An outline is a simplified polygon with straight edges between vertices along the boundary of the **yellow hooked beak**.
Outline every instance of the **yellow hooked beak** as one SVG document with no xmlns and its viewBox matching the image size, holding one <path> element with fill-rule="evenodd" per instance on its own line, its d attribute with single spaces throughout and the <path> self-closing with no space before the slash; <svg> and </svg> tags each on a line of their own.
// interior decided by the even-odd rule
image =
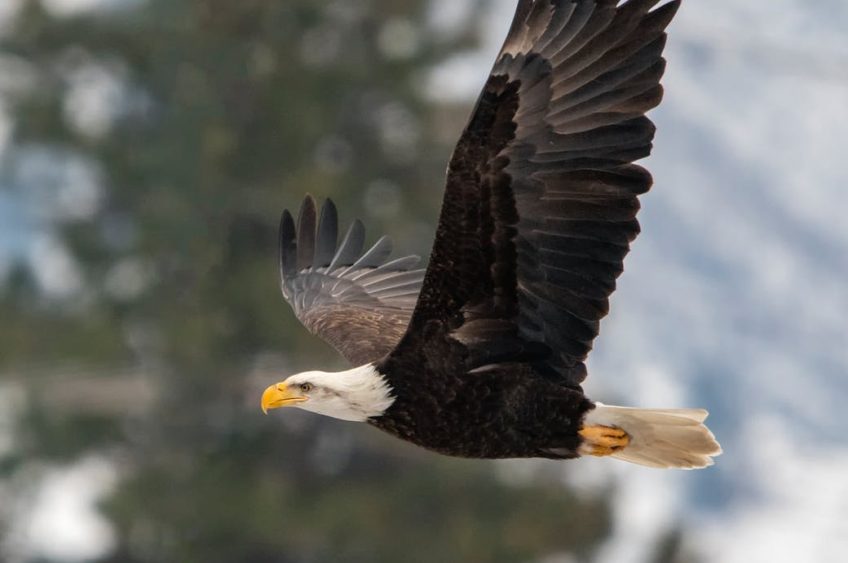
<svg viewBox="0 0 848 563">
<path fill-rule="evenodd" d="M 301 402 L 307 401 L 308 397 L 300 395 L 297 391 L 288 387 L 285 383 L 281 382 L 270 386 L 263 392 L 261 400 L 261 408 L 266 415 L 268 410 L 292 405 Z"/>
</svg>

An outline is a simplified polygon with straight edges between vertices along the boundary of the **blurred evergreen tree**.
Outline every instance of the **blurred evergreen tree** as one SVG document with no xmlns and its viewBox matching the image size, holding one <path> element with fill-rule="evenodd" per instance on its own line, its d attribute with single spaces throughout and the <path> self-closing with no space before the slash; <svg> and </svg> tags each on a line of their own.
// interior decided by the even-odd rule
<svg viewBox="0 0 848 563">
<path fill-rule="evenodd" d="M 90 452 L 105 452 L 118 462 L 124 478 L 103 507 L 119 534 L 113 562 L 456 561 L 524 561 L 560 551 L 586 557 L 609 530 L 607 499 L 576 497 L 554 479 L 505 485 L 488 463 L 439 458 L 383 437 L 367 427 L 327 421 L 300 412 L 264 419 L 258 411 L 258 390 L 287 370 L 341 363 L 330 350 L 301 328 L 277 292 L 275 257 L 277 217 L 284 207 L 297 207 L 304 192 L 336 199 L 343 217 L 361 216 L 374 234 L 392 233 L 400 248 L 426 254 L 441 195 L 444 165 L 452 148 L 433 124 L 440 109 L 424 96 L 423 73 L 459 47 L 474 44 L 473 27 L 449 36 L 430 33 L 425 24 L 426 0 L 148 0 L 131 7 L 66 18 L 53 18 L 36 0 L 29 0 L 2 42 L 2 53 L 23 63 L 29 78 L 9 101 L 15 128 L 2 173 L 4 184 L 24 194 L 41 189 L 38 170 L 80 163 L 98 182 L 86 207 L 75 209 L 78 198 L 46 192 L 53 228 L 74 259 L 81 279 L 62 299 L 43 295 L 26 269 L 16 269 L 0 295 L 0 373 L 35 365 L 132 366 L 156 392 L 142 407 L 58 412 L 50 386 L 33 383 L 19 447 L 1 468 L 11 474 L 27 460 L 71 460 Z M 107 401 L 131 407 L 144 401 L 129 386 Z M 280 352 L 274 373 L 257 368 L 257 357 Z"/>
</svg>

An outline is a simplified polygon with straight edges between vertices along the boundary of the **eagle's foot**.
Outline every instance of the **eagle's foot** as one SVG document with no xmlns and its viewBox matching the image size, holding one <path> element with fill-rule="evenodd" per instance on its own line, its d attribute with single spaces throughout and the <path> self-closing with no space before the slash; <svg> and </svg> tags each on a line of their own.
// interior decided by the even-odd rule
<svg viewBox="0 0 848 563">
<path fill-rule="evenodd" d="M 613 427 L 598 425 L 585 426 L 578 432 L 583 439 L 583 441 L 578 450 L 581 455 L 606 456 L 611 455 L 625 448 L 630 442 L 630 436 L 622 429 Z"/>
</svg>

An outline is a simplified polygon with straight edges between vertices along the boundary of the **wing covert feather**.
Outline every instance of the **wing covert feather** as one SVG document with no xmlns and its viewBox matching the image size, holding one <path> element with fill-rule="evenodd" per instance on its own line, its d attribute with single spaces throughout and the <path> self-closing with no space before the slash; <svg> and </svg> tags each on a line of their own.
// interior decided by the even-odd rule
<svg viewBox="0 0 848 563">
<path fill-rule="evenodd" d="M 280 226 L 280 262 L 281 290 L 297 317 L 306 328 L 329 343 L 347 359 L 357 365 L 378 360 L 392 350 L 405 332 L 421 286 L 424 270 L 415 268 L 420 260 L 417 256 L 408 256 L 388 261 L 392 243 L 385 236 L 363 253 L 365 232 L 361 222 L 354 221 L 339 245 L 337 209 L 331 200 L 325 200 L 316 225 L 316 206 L 313 197 L 307 196 L 302 203 L 297 226 L 288 210 L 283 213 Z"/>
</svg>

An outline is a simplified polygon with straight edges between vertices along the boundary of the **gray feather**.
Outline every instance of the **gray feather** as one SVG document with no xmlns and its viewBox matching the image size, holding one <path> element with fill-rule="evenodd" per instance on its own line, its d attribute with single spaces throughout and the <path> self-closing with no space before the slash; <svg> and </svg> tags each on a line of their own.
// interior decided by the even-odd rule
<svg viewBox="0 0 848 563">
<path fill-rule="evenodd" d="M 280 225 L 280 266 L 283 294 L 298 318 L 310 331 L 327 341 L 353 363 L 360 364 L 378 360 L 392 349 L 403 335 L 417 300 L 424 274 L 423 270 L 413 270 L 420 260 L 416 255 L 389 260 L 391 241 L 384 236 L 363 254 L 365 231 L 361 221 L 354 221 L 337 248 L 338 218 L 335 206 L 329 199 L 324 203 L 316 225 L 316 202 L 308 195 L 301 206 L 297 226 L 288 210 L 283 213 Z"/>
</svg>

